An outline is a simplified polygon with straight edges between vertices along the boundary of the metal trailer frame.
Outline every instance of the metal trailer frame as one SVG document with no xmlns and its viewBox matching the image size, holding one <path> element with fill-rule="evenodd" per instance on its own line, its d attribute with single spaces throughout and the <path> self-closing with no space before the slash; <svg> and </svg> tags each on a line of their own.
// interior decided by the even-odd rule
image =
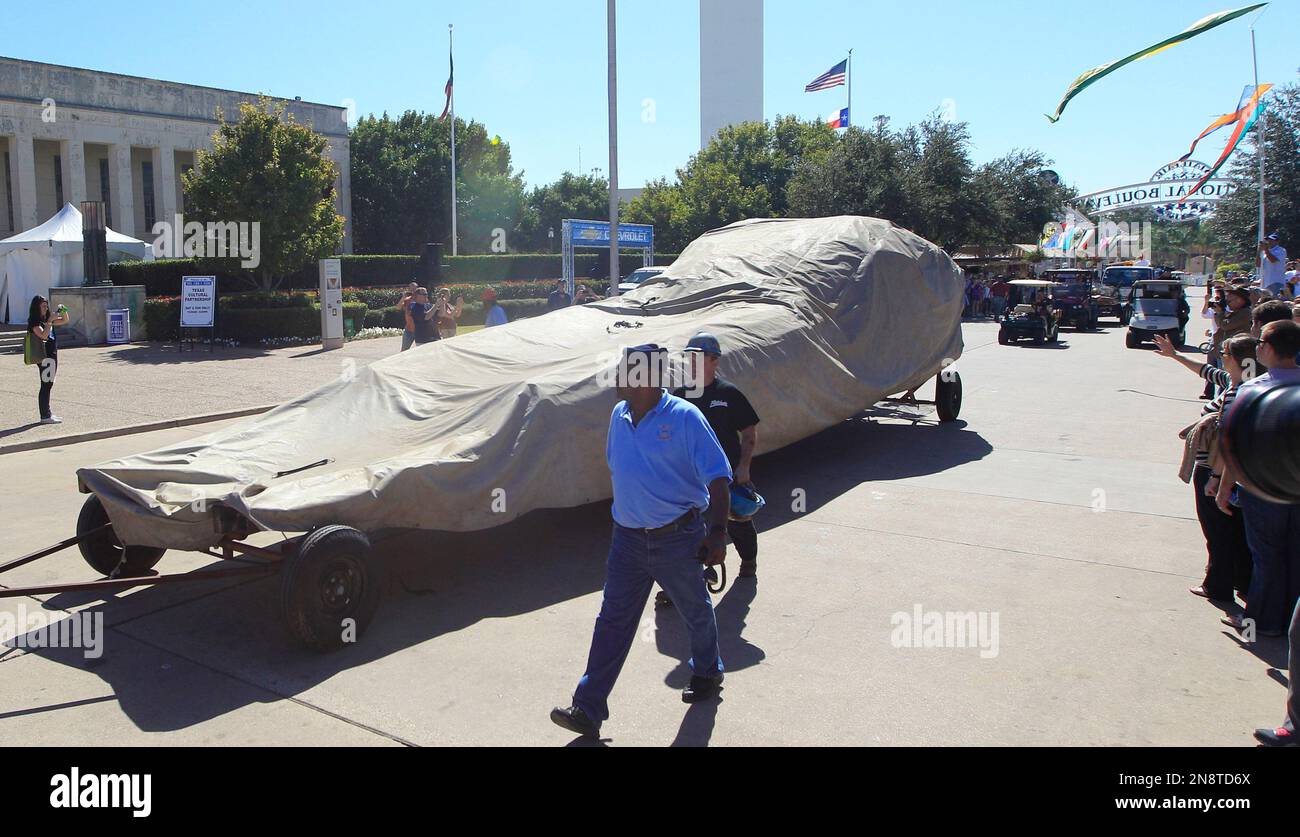
<svg viewBox="0 0 1300 837">
<path fill-rule="evenodd" d="M 252 532 L 246 527 L 230 527 L 214 547 L 188 551 L 225 561 L 226 566 L 159 575 L 151 568 L 161 560 L 166 550 L 148 549 L 136 568 L 129 565 L 141 553 L 130 554 L 139 547 L 123 548 L 113 533 L 112 522 L 89 526 L 83 509 L 75 536 L 0 565 L 0 576 L 73 547 L 79 548 L 86 563 L 102 574 L 104 556 L 120 551 L 121 559 L 113 571 L 95 581 L 0 588 L 0 600 L 75 592 L 110 592 L 163 585 L 280 576 L 280 611 L 289 633 L 304 647 L 319 651 L 335 651 L 351 640 L 345 637 L 364 631 L 378 606 L 387 575 L 381 563 L 371 559 L 371 537 L 346 526 L 324 526 L 269 547 L 258 547 L 244 541 Z M 101 501 L 92 493 L 85 506 L 102 514 Z"/>
</svg>

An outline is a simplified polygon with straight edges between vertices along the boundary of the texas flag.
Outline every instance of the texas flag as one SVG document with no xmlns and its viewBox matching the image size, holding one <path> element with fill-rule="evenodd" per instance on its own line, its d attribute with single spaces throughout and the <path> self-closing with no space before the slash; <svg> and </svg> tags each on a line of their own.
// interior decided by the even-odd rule
<svg viewBox="0 0 1300 837">
<path fill-rule="evenodd" d="M 846 107 L 827 117 L 827 125 L 833 129 L 840 129 L 850 127 L 850 123 L 849 108 Z"/>
</svg>

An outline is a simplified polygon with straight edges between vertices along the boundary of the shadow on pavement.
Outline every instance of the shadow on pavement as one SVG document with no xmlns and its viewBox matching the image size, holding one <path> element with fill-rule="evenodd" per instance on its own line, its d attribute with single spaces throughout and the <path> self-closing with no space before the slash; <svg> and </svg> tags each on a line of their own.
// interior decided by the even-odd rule
<svg viewBox="0 0 1300 837">
<path fill-rule="evenodd" d="M 269 354 L 269 349 L 253 346 L 233 347 L 219 344 L 211 348 L 202 344 L 187 345 L 183 354 L 174 343 L 129 344 L 111 352 L 100 362 L 134 364 L 155 366 L 191 363 L 201 360 L 229 361 L 260 358 Z"/>
<path fill-rule="evenodd" d="M 610 522 L 607 502 L 574 509 L 536 512 L 496 529 L 474 533 L 407 532 L 377 542 L 374 555 L 390 569 L 389 590 L 377 617 L 360 642 L 332 655 L 313 655 L 292 643 L 278 621 L 278 578 L 250 581 L 216 590 L 178 604 L 158 587 L 131 593 L 128 603 L 110 600 L 82 612 L 102 613 L 109 633 L 103 658 L 87 661 L 79 650 L 33 649 L 28 652 L 98 675 L 112 691 L 124 712 L 140 730 L 152 732 L 181 730 L 256 702 L 272 702 L 299 695 L 343 672 L 482 622 L 536 612 L 602 589 Z M 993 449 L 982 437 L 962 426 L 885 424 L 866 414 L 757 461 L 754 474 L 771 505 L 759 519 L 759 530 L 773 530 L 814 511 L 861 484 L 937 473 L 987 456 Z M 745 622 L 756 593 L 753 581 L 735 581 L 717 606 L 724 658 L 729 674 L 762 664 L 764 651 L 743 639 Z M 677 737 L 677 744 L 707 744 L 718 706 L 715 701 L 688 709 Z M 661 621 L 656 643 L 662 654 L 685 661 L 690 651 L 679 620 L 674 613 Z M 159 654 L 140 654 L 141 644 L 186 661 L 186 675 L 159 676 Z M 455 688 L 456 672 L 450 670 L 430 672 L 432 691 Z M 582 631 L 564 638 L 582 658 L 591 637 L 586 623 Z M 783 513 L 794 491 L 803 491 L 807 506 L 802 514 Z M 53 608 L 73 606 L 82 594 L 64 594 L 46 603 Z M 676 689 L 686 684 L 684 661 L 667 677 Z M 541 695 L 539 712 L 550 704 Z"/>
</svg>

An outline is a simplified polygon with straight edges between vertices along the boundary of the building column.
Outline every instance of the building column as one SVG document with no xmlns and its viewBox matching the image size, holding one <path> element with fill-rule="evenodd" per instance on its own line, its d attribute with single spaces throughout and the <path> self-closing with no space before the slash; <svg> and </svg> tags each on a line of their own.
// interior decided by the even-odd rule
<svg viewBox="0 0 1300 837">
<path fill-rule="evenodd" d="M 152 148 L 152 159 L 156 185 L 155 194 L 155 204 L 158 220 L 173 226 L 175 222 L 175 216 L 179 211 L 176 200 L 176 174 L 174 148 L 168 146 Z M 153 231 L 147 231 L 151 236 Z"/>
<path fill-rule="evenodd" d="M 338 173 L 335 185 L 336 191 L 335 209 L 345 220 L 344 236 L 341 253 L 346 254 L 353 254 L 353 243 L 352 202 L 350 176 L 350 149 L 348 140 L 343 140 L 336 146 L 334 142 L 330 143 L 329 156 L 336 166 Z"/>
<path fill-rule="evenodd" d="M 131 160 L 131 146 L 127 144 L 115 144 L 110 146 L 110 195 L 113 205 L 113 230 L 127 236 L 136 237 L 135 226 L 133 180 Z"/>
<path fill-rule="evenodd" d="M 16 205 L 15 219 L 19 231 L 23 231 L 36 227 L 43 219 L 38 219 L 38 214 L 34 144 L 33 137 L 19 134 L 11 137 L 10 145 L 13 168 L 11 175 L 16 181 Z"/>
<path fill-rule="evenodd" d="M 64 185 L 65 199 L 80 210 L 80 204 L 87 200 L 87 186 L 85 176 L 85 159 L 84 142 L 80 140 L 66 140 L 61 142 L 62 177 Z"/>
</svg>

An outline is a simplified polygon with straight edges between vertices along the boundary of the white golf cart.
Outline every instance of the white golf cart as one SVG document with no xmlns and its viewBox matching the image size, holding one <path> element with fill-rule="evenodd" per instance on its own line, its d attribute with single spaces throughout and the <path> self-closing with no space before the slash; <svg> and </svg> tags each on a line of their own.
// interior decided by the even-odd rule
<svg viewBox="0 0 1300 837">
<path fill-rule="evenodd" d="M 1126 346 L 1130 349 L 1138 348 L 1148 342 L 1153 342 L 1156 335 L 1163 334 L 1180 346 L 1185 345 L 1186 329 L 1190 309 L 1181 283 L 1172 281 L 1138 281 L 1133 285 L 1130 298 L 1132 313 L 1126 338 Z"/>
</svg>

